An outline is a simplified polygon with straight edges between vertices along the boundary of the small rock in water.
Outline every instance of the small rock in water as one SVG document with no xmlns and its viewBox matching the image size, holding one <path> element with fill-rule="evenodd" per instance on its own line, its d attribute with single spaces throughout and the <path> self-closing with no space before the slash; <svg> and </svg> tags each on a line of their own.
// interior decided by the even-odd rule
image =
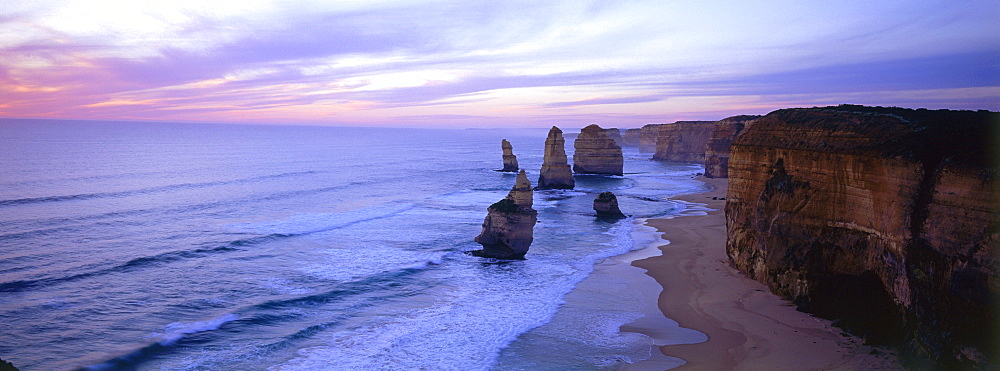
<svg viewBox="0 0 1000 371">
<path fill-rule="evenodd" d="M 593 207 L 598 217 L 609 218 L 622 218 L 627 217 L 619 209 L 617 198 L 612 192 L 603 192 L 597 196 L 594 202 Z"/>
</svg>

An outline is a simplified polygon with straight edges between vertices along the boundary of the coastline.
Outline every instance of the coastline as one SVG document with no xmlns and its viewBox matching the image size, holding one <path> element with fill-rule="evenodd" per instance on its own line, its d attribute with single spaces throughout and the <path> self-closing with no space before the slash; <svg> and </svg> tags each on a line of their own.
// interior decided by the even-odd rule
<svg viewBox="0 0 1000 371">
<path fill-rule="evenodd" d="M 730 266 L 725 252 L 726 234 L 724 210 L 728 179 L 697 178 L 709 185 L 711 190 L 703 193 L 679 196 L 673 199 L 706 205 L 711 210 L 705 215 L 689 215 L 666 219 L 648 219 L 647 225 L 656 228 L 669 243 L 655 247 L 661 254 L 630 261 L 632 266 L 640 268 L 660 285 L 634 286 L 660 292 L 645 292 L 644 297 L 655 297 L 659 313 L 647 311 L 646 317 L 621 327 L 622 332 L 637 332 L 651 337 L 659 348 L 648 360 L 627 366 L 628 370 L 659 370 L 675 366 L 678 358 L 686 362 L 679 370 L 694 369 L 901 369 L 895 354 L 888 349 L 864 345 L 862 339 L 844 333 L 830 322 L 796 310 L 790 302 L 770 293 L 764 284 L 750 279 Z M 688 329 L 694 329 L 708 336 L 708 341 L 685 344 L 665 344 L 662 339 L 664 317 Z"/>
</svg>

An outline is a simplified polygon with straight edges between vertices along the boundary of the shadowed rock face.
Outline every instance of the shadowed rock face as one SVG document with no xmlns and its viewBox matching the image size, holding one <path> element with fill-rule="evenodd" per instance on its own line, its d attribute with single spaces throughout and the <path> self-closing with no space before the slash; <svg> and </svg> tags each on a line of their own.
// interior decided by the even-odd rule
<svg viewBox="0 0 1000 371">
<path fill-rule="evenodd" d="M 505 139 L 503 139 L 501 145 L 503 153 L 503 169 L 500 171 L 507 172 L 516 172 L 519 168 L 516 156 L 512 153 L 512 145 Z"/>
<path fill-rule="evenodd" d="M 705 153 L 705 176 L 709 178 L 724 178 L 728 177 L 728 165 L 730 153 L 730 147 L 732 143 L 743 130 L 747 126 L 751 124 L 753 120 L 762 116 L 742 115 L 727 118 L 716 122 L 712 133 L 707 143 Z"/>
<path fill-rule="evenodd" d="M 639 146 L 640 143 L 641 129 L 637 128 L 632 129 L 625 129 L 623 136 L 623 146 Z"/>
<path fill-rule="evenodd" d="M 574 173 L 623 175 L 623 157 L 621 147 L 607 135 L 605 130 L 594 123 L 582 129 L 580 134 L 574 142 L 574 160 L 573 169 Z"/>
<path fill-rule="evenodd" d="M 639 151 L 642 153 L 655 153 L 657 149 L 657 137 L 658 137 L 660 128 L 666 124 L 647 124 L 640 128 L 639 139 Z"/>
<path fill-rule="evenodd" d="M 839 319 L 841 325 L 871 341 L 899 344 L 910 362 L 933 364 L 943 368 L 996 366 L 994 335 L 996 299 L 999 292 L 997 248 L 1000 234 L 997 210 L 998 169 L 991 166 L 989 140 L 996 135 L 996 112 L 936 111 L 854 106 L 778 110 L 752 123 L 732 144 L 729 162 L 729 183 L 726 210 L 728 240 L 726 248 L 732 265 L 818 316 Z"/>
<path fill-rule="evenodd" d="M 705 158 L 706 145 L 715 127 L 715 121 L 679 121 L 672 124 L 667 124 L 659 127 L 656 139 L 656 150 L 652 158 L 659 160 L 696 162 L 703 163 Z"/>
<path fill-rule="evenodd" d="M 488 214 L 484 220 L 481 234 L 473 239 L 483 246 L 483 250 L 473 252 L 476 256 L 504 259 L 522 259 L 528 250 L 533 239 L 533 227 L 537 221 L 537 212 L 532 207 L 533 194 L 530 183 L 524 170 L 520 171 L 514 186 L 507 197 L 489 207 Z"/>
<path fill-rule="evenodd" d="M 607 218 L 622 218 L 626 217 L 619 208 L 616 196 L 611 192 L 603 192 L 597 196 L 594 202 L 593 207 L 598 217 Z"/>
<path fill-rule="evenodd" d="M 575 181 L 573 178 L 565 151 L 565 141 L 559 128 L 553 126 L 550 130 L 547 138 L 545 142 L 544 154 L 542 167 L 540 171 L 537 189 L 572 189 L 575 185 Z"/>
<path fill-rule="evenodd" d="M 610 138 L 620 147 L 624 147 L 624 140 L 622 136 L 621 130 L 617 128 L 607 128 L 609 129 L 604 129 L 608 136 Z"/>
</svg>

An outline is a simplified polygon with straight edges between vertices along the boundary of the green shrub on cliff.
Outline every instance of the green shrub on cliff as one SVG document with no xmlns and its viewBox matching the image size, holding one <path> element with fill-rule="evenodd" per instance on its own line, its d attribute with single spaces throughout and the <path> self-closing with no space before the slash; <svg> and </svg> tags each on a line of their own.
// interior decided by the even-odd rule
<svg viewBox="0 0 1000 371">
<path fill-rule="evenodd" d="M 520 208 L 513 200 L 505 198 L 493 204 L 488 209 L 492 211 L 509 212 L 515 212 Z"/>
</svg>

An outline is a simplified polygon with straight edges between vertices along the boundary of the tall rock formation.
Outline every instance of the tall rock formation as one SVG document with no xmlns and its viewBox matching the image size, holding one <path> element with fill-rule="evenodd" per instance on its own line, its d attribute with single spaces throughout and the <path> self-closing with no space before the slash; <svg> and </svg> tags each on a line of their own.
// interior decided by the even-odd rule
<svg viewBox="0 0 1000 371">
<path fill-rule="evenodd" d="M 501 146 L 503 153 L 502 157 L 503 159 L 503 165 L 502 172 L 516 172 L 519 168 L 516 156 L 512 153 L 512 145 L 506 139 L 502 139 Z"/>
<path fill-rule="evenodd" d="M 610 191 L 601 193 L 594 199 L 593 207 L 598 217 L 607 218 L 622 218 L 626 217 L 621 211 L 618 204 L 617 197 Z"/>
<path fill-rule="evenodd" d="M 559 128 L 553 126 L 550 130 L 546 139 L 544 151 L 543 164 L 540 171 L 537 189 L 571 189 L 575 187 L 575 181 L 573 178 L 565 151 L 565 141 Z"/>
<path fill-rule="evenodd" d="M 657 160 L 684 161 L 704 163 L 705 157 L 706 145 L 715 127 L 715 121 L 679 121 L 674 123 L 664 125 L 659 128 L 656 140 L 656 151 L 652 158 Z"/>
<path fill-rule="evenodd" d="M 843 326 L 872 340 L 900 344 L 907 359 L 917 363 L 928 362 L 944 369 L 970 367 L 986 369 L 997 366 L 996 319 L 1000 285 L 998 193 L 1000 185 L 999 171 L 991 161 L 990 139 L 997 136 L 997 112 L 911 110 L 896 108 L 842 106 L 817 109 L 789 109 L 772 112 L 749 126 L 732 144 L 729 162 L 729 183 L 726 210 L 728 240 L 726 248 L 732 265 L 811 312 L 823 317 L 840 319 Z"/>
<path fill-rule="evenodd" d="M 657 140 L 660 128 L 666 124 L 647 124 L 640 128 L 639 147 L 639 151 L 642 153 L 655 153 L 657 148 Z"/>
<path fill-rule="evenodd" d="M 591 124 L 584 128 L 574 142 L 574 157 L 573 172 L 583 174 L 598 174 L 623 175 L 623 156 L 621 147 L 607 135 L 606 131 L 596 124 Z"/>
<path fill-rule="evenodd" d="M 625 129 L 623 136 L 623 146 L 631 146 L 636 147 L 640 145 L 640 141 L 641 133 L 642 129 L 636 128 L 631 129 Z"/>
<path fill-rule="evenodd" d="M 743 130 L 748 125 L 754 120 L 762 116 L 742 115 L 726 118 L 716 122 L 705 149 L 705 176 L 709 178 L 724 178 L 728 177 L 728 165 L 730 153 L 730 147 L 732 143 Z"/>
<path fill-rule="evenodd" d="M 524 170 L 521 170 L 517 177 L 515 186 L 505 198 L 495 203 L 488 208 L 488 214 L 484 220 L 481 234 L 473 239 L 483 246 L 483 250 L 473 252 L 476 256 L 504 259 L 522 259 L 528 250 L 533 239 L 533 227 L 537 221 L 537 212 L 532 208 L 533 190 Z"/>
<path fill-rule="evenodd" d="M 506 199 L 513 200 L 518 207 L 531 209 L 533 206 L 533 193 L 531 184 L 527 177 L 525 170 L 521 170 L 518 174 L 515 184 L 511 191 L 507 194 Z"/>
</svg>

